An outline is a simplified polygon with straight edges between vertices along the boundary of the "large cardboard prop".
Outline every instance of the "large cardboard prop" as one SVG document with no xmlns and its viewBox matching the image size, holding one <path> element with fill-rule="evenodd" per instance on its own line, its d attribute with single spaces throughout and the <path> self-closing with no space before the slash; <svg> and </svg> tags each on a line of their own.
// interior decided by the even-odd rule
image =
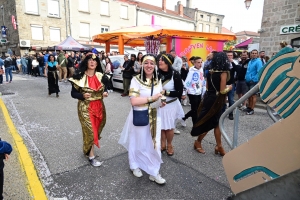
<svg viewBox="0 0 300 200">
<path fill-rule="evenodd" d="M 227 177 L 232 190 L 236 194 L 256 186 L 294 171 L 300 169 L 300 86 L 300 52 L 294 50 L 290 48 L 286 47 L 270 60 L 259 73 L 259 87 L 262 100 L 274 109 L 283 118 L 247 142 L 226 154 L 223 159 L 223 163 Z"/>
</svg>

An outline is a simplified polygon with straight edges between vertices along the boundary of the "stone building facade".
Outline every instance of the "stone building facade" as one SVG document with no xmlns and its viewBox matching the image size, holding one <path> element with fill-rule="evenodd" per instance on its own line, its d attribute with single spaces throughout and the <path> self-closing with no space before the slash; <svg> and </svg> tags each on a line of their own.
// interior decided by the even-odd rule
<svg viewBox="0 0 300 200">
<path fill-rule="evenodd" d="M 42 50 L 47 50 L 47 47 L 51 47 L 65 39 L 67 34 L 66 23 L 65 19 L 66 15 L 64 1 L 60 0 L 9 0 L 11 1 L 4 0 L 0 0 L 0 5 L 3 5 L 4 11 L 5 24 L 8 28 L 8 32 L 7 39 L 10 42 L 2 45 L 1 53 L 6 53 L 9 48 L 13 53 L 17 55 L 21 55 L 35 49 Z M 14 16 L 16 21 L 17 25 L 16 29 L 14 29 L 12 21 L 12 16 Z"/>
<path fill-rule="evenodd" d="M 278 52 L 280 49 L 280 42 L 284 41 L 288 44 L 295 48 L 300 48 L 300 0 L 264 0 L 264 4 L 262 20 L 260 32 L 260 50 L 264 50 L 269 57 L 274 53 Z"/>
<path fill-rule="evenodd" d="M 188 16 L 194 20 L 194 30 L 200 32 L 202 32 L 221 33 L 223 20 L 225 16 L 217 14 L 199 10 L 196 8 L 192 8 L 192 0 L 187 0 L 186 7 L 183 7 L 183 10 L 184 14 Z M 176 12 L 181 5 L 181 1 L 178 1 L 176 6 L 175 7 Z"/>
</svg>

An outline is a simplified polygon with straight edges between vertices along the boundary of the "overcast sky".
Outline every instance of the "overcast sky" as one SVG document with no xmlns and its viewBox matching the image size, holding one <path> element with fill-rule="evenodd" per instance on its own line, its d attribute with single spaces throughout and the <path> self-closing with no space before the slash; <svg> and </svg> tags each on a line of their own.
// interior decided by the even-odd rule
<svg viewBox="0 0 300 200">
<path fill-rule="evenodd" d="M 263 6 L 264 0 L 252 0 L 251 6 L 248 11 L 245 7 L 244 0 L 192 0 L 192 5 L 200 10 L 225 15 L 223 23 L 223 27 L 229 29 L 232 27 L 233 32 L 237 32 L 245 30 L 248 31 L 252 31 L 257 32 L 261 27 L 261 22 L 263 10 Z M 162 7 L 162 0 L 138 0 L 138 1 L 158 6 Z M 177 5 L 178 0 L 167 0 L 167 9 L 174 10 L 176 3 Z M 183 6 L 186 6 L 186 0 L 181 0 Z"/>
</svg>

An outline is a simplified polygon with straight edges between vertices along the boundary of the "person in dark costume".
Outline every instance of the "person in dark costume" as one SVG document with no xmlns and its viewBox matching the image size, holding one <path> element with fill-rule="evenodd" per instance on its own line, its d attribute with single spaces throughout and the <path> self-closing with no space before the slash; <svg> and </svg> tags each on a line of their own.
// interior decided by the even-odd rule
<svg viewBox="0 0 300 200">
<path fill-rule="evenodd" d="M 221 137 L 221 133 L 219 127 L 219 119 L 222 113 L 222 107 L 224 106 L 226 98 L 226 94 L 232 89 L 232 85 L 226 85 L 226 83 L 230 78 L 229 70 L 230 64 L 226 53 L 222 52 L 218 52 L 214 54 L 212 59 L 209 72 L 207 76 L 207 82 L 206 86 L 207 90 L 203 100 L 199 106 L 197 115 L 197 119 L 193 126 L 191 133 L 192 136 L 198 136 L 198 138 L 194 144 L 194 149 L 200 153 L 204 154 L 205 152 L 202 147 L 201 143 L 203 139 L 210 130 L 214 129 L 214 133 L 217 144 L 215 148 L 215 154 L 225 155 L 225 151 L 222 146 Z"/>
<path fill-rule="evenodd" d="M 58 80 L 57 67 L 58 64 L 54 56 L 49 54 L 48 61 L 45 66 L 44 73 L 48 79 L 48 94 L 51 95 L 52 93 L 56 93 L 56 97 L 59 97 L 59 95 L 58 93 L 60 92 L 58 84 Z"/>
</svg>

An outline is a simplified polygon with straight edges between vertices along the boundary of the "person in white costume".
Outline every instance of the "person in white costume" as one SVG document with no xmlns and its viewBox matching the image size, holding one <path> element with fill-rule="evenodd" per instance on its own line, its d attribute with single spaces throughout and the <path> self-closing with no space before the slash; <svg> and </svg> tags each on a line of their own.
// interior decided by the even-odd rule
<svg viewBox="0 0 300 200">
<path fill-rule="evenodd" d="M 176 127 L 175 123 L 177 119 L 182 119 L 185 115 L 179 100 L 182 96 L 183 88 L 183 83 L 180 74 L 171 67 L 175 59 L 171 55 L 167 54 L 162 54 L 158 56 L 159 70 L 159 75 L 161 79 L 163 87 L 163 92 L 162 94 L 166 96 L 166 106 L 161 109 L 161 150 L 164 151 L 166 150 L 168 156 L 172 156 L 174 153 L 172 142 L 174 135 L 174 130 Z"/>
<path fill-rule="evenodd" d="M 119 143 L 126 148 L 128 152 L 129 164 L 134 176 L 139 177 L 143 176 L 142 170 L 149 174 L 149 179 L 159 184 L 165 184 L 166 180 L 162 178 L 159 172 L 161 163 L 163 163 L 161 156 L 161 113 L 160 107 L 164 107 L 165 103 L 161 103 L 160 99 L 162 90 L 162 86 L 161 82 L 158 78 L 156 67 L 155 55 L 148 54 L 142 57 L 142 66 L 141 73 L 132 78 L 129 93 L 132 108 L 128 116 L 120 138 Z M 133 110 L 144 110 L 149 109 L 149 124 L 145 126 L 135 126 L 133 123 Z M 153 93 L 152 91 L 153 86 Z"/>
</svg>

